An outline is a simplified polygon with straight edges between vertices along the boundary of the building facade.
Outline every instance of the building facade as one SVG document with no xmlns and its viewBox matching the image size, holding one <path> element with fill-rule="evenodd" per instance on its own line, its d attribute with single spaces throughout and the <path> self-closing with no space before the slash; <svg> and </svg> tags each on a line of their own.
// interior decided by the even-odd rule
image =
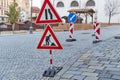
<svg viewBox="0 0 120 80">
<path fill-rule="evenodd" d="M 18 6 L 20 13 L 20 20 L 25 21 L 23 20 L 27 20 L 27 19 L 30 15 L 30 5 L 29 0 L 16 0 L 17 4 L 18 2 Z M 7 22 L 8 18 L 6 14 L 5 16 L 5 12 L 9 10 L 9 5 L 14 1 L 12 0 L 0 0 L 0 22 Z"/>
<path fill-rule="evenodd" d="M 27 20 L 28 20 L 28 19 L 30 16 L 30 0 L 18 0 L 17 3 L 18 1 L 18 5 L 20 13 L 20 21 L 23 22 Z"/>
<path fill-rule="evenodd" d="M 107 0 L 51 0 L 51 1 L 59 14 L 61 17 L 64 16 L 68 16 L 69 12 L 67 12 L 68 10 L 73 9 L 91 9 L 92 8 L 95 12 L 96 10 L 98 21 L 100 22 L 107 23 L 109 18 L 107 18 L 109 17 L 105 15 L 105 5 Z M 116 15 L 112 17 L 111 22 L 114 23 L 118 23 L 120 20 L 120 15 Z M 82 17 L 84 21 L 83 20 L 83 24 L 85 22 L 85 18 L 83 13 L 82 15 L 79 16 Z M 88 22 L 92 21 L 91 20 L 90 16 L 88 14 Z M 42 4 L 44 0 L 42 0 L 41 2 L 41 6 Z M 89 19 L 90 17 L 90 21 Z"/>
</svg>

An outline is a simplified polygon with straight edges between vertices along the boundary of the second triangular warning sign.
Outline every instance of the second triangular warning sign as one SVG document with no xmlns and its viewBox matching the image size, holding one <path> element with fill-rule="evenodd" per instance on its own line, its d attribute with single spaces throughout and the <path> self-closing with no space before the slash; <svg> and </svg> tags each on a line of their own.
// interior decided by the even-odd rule
<svg viewBox="0 0 120 80">
<path fill-rule="evenodd" d="M 50 25 L 47 25 L 42 37 L 39 43 L 37 48 L 40 49 L 63 49 L 61 45 L 55 35 Z"/>
<path fill-rule="evenodd" d="M 47 24 L 54 23 L 58 23 L 62 22 L 62 21 L 58 14 L 52 5 L 50 1 L 51 0 L 45 0 L 42 7 L 36 20 L 36 23 L 39 24 Z"/>
</svg>

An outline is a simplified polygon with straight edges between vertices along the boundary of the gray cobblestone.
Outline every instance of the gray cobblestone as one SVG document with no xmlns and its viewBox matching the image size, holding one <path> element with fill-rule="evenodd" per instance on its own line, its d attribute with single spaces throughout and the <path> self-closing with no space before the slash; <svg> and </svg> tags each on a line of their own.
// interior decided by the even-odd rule
<svg viewBox="0 0 120 80">
<path fill-rule="evenodd" d="M 118 80 L 120 80 L 120 76 L 118 75 L 113 75 L 112 78 Z"/>
<path fill-rule="evenodd" d="M 120 65 L 117 65 L 117 68 L 120 68 Z"/>
<path fill-rule="evenodd" d="M 103 73 L 99 74 L 99 77 L 104 78 L 111 78 L 112 76 L 112 74 L 108 73 Z"/>
<path fill-rule="evenodd" d="M 96 70 L 94 69 L 85 68 L 81 68 L 77 71 L 88 72 L 94 72 Z"/>
<path fill-rule="evenodd" d="M 102 70 L 106 67 L 102 66 L 90 66 L 87 68 L 94 69 Z"/>
<path fill-rule="evenodd" d="M 110 71 L 112 70 L 109 71 L 107 72 L 113 75 L 119 75 L 120 77 L 120 71 Z"/>
<path fill-rule="evenodd" d="M 103 70 L 95 70 L 95 73 L 101 74 L 105 74 L 109 71 Z"/>
<path fill-rule="evenodd" d="M 78 80 L 84 80 L 85 76 L 80 75 L 76 75 L 71 79 Z"/>
<path fill-rule="evenodd" d="M 70 80 L 70 79 L 60 79 L 60 80 Z M 72 80 L 72 79 L 71 79 Z"/>
<path fill-rule="evenodd" d="M 110 61 L 102 61 L 99 63 L 104 64 L 110 64 Z"/>
<path fill-rule="evenodd" d="M 97 77 L 99 75 L 96 73 L 92 73 L 88 72 L 84 72 L 80 75 L 88 76 L 92 77 L 90 76 L 94 77 Z"/>
<path fill-rule="evenodd" d="M 98 77 L 87 77 L 83 80 L 98 80 Z"/>
<path fill-rule="evenodd" d="M 80 69 L 77 67 L 72 67 L 68 70 L 73 71 L 78 71 Z"/>
<path fill-rule="evenodd" d="M 80 71 L 67 71 L 66 74 L 78 75 L 82 74 L 81 73 Z"/>
<path fill-rule="evenodd" d="M 105 70 L 117 71 L 120 71 L 120 68 L 114 68 L 116 67 L 112 68 L 106 68 Z"/>
<path fill-rule="evenodd" d="M 113 68 L 117 66 L 113 64 L 112 64 L 105 64 L 104 67 L 111 68 Z"/>
<path fill-rule="evenodd" d="M 69 79 L 73 77 L 73 75 L 71 74 L 64 74 L 62 77 L 62 78 Z"/>
<path fill-rule="evenodd" d="M 80 68 L 88 68 L 88 65 L 84 64 L 82 65 L 77 66 Z"/>
<path fill-rule="evenodd" d="M 77 67 L 81 64 L 83 63 L 76 62 L 72 67 Z"/>
<path fill-rule="evenodd" d="M 99 78 L 99 80 L 114 80 L 116 79 L 106 78 Z"/>
</svg>

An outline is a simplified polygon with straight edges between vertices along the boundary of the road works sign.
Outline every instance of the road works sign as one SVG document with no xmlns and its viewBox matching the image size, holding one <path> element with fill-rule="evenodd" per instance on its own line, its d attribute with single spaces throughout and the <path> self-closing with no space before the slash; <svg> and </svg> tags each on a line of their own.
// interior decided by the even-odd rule
<svg viewBox="0 0 120 80">
<path fill-rule="evenodd" d="M 61 45 L 55 35 L 50 25 L 47 25 L 45 30 L 39 43 L 37 49 L 63 49 Z"/>
<path fill-rule="evenodd" d="M 58 14 L 52 5 L 50 1 L 51 0 L 45 0 L 40 11 L 38 16 L 36 20 L 36 23 L 39 24 L 45 24 L 54 23 L 58 23 L 62 22 L 62 21 Z"/>
</svg>

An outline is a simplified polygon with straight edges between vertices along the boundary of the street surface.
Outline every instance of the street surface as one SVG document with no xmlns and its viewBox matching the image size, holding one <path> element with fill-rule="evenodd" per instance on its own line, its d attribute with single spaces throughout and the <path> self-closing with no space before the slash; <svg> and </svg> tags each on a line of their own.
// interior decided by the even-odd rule
<svg viewBox="0 0 120 80">
<path fill-rule="evenodd" d="M 50 57 L 49 50 L 40 50 L 36 49 L 40 39 L 43 33 L 41 31 L 40 33 L 28 34 L 18 34 L 8 35 L 0 35 L 0 80 L 42 80 L 42 75 L 44 71 L 50 67 L 49 61 Z M 102 60 L 102 56 L 105 56 L 105 59 L 109 57 L 110 56 L 115 60 L 111 60 L 114 62 L 116 62 L 116 60 L 120 61 L 118 59 L 113 58 L 118 58 L 120 55 L 120 54 L 116 55 L 115 53 L 114 55 L 114 51 L 119 53 L 120 51 L 120 50 L 116 50 L 119 46 L 119 39 L 118 41 L 113 39 L 112 41 L 110 40 L 109 39 L 114 36 L 120 34 L 120 26 L 113 26 L 111 27 L 106 27 L 101 29 L 101 37 L 100 39 L 104 41 L 97 45 L 91 43 L 95 40 L 95 38 L 91 36 L 93 32 L 93 30 L 87 30 L 75 31 L 74 34 L 74 38 L 78 40 L 74 42 L 67 42 L 64 40 L 68 39 L 69 32 L 68 31 L 64 32 L 55 32 L 56 36 L 60 42 L 63 47 L 63 50 L 53 50 L 53 65 L 56 66 L 63 66 L 63 70 L 59 72 L 66 72 L 65 74 L 67 73 L 66 69 L 68 69 L 69 70 L 74 67 L 69 67 L 73 65 L 73 64 L 77 64 L 77 62 L 84 63 L 84 62 L 81 61 L 81 56 L 84 56 L 84 53 L 89 52 L 97 54 L 89 56 L 91 63 L 89 64 L 88 65 L 88 61 L 85 61 L 84 69 L 89 67 L 87 66 L 90 65 L 89 68 L 95 68 L 92 64 L 92 61 L 97 60 L 95 59 L 104 61 L 104 59 Z M 117 71 L 120 67 L 120 65 L 112 65 L 112 63 L 109 65 L 106 64 L 101 68 L 102 64 L 103 63 L 96 62 L 96 66 L 98 63 L 99 68 L 94 74 L 91 69 L 90 71 L 92 74 L 89 75 L 94 75 L 95 79 L 97 80 L 98 78 L 98 73 L 100 73 L 99 69 L 100 69 L 107 66 L 115 66 L 115 71 L 116 69 Z M 73 76 L 69 77 L 65 78 L 64 76 L 60 79 L 63 80 L 71 80 L 69 79 L 76 80 L 81 80 L 83 79 L 76 78 Z M 92 80 L 93 78 L 86 76 L 90 73 L 82 73 L 81 76 L 86 80 Z M 116 79 L 114 77 L 119 77 L 115 75 L 113 78 L 112 80 L 120 80 L 120 78 L 118 79 Z M 104 48 L 107 52 L 102 51 L 102 48 Z M 104 69 L 107 70 L 112 69 L 108 67 L 108 68 Z M 66 64 L 72 64 L 67 66 L 66 65 Z M 81 73 L 81 69 L 83 69 L 82 67 L 80 70 Z M 68 71 L 68 76 L 69 76 L 69 72 Z M 116 68 L 117 66 L 118 68 L 117 70 Z M 108 80 L 110 79 L 106 79 L 104 80 Z M 93 69 L 93 70 L 94 71 L 96 69 Z M 113 51 L 109 51 L 109 50 L 111 50 Z M 109 52 L 112 53 L 110 54 L 109 53 Z M 57 79 L 58 78 L 54 79 L 57 80 Z M 115 40 L 115 45 L 114 43 Z M 112 49 L 110 48 L 113 47 Z M 88 56 L 87 54 L 86 57 Z"/>
</svg>

